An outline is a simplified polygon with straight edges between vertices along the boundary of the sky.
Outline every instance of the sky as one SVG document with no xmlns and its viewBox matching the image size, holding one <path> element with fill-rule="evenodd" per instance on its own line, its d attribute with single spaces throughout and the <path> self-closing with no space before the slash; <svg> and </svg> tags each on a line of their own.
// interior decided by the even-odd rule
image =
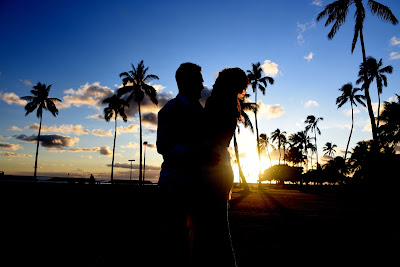
<svg viewBox="0 0 400 267">
<path fill-rule="evenodd" d="M 265 96 L 258 92 L 259 106 L 259 132 L 269 135 L 277 128 L 290 134 L 304 130 L 306 117 L 310 114 L 324 119 L 318 124 L 322 134 L 317 136 L 318 154 L 321 164 L 330 159 L 321 151 L 326 142 L 337 144 L 336 156 L 343 156 L 351 126 L 350 104 L 338 109 L 334 101 L 341 93 L 337 90 L 344 84 L 356 81 L 362 57 L 359 41 L 352 55 L 351 50 L 354 26 L 354 8 L 350 9 L 347 20 L 331 41 L 326 37 L 331 27 L 324 27 L 325 21 L 316 22 L 316 17 L 331 0 L 197 1 L 74 1 L 31 1 L 0 1 L 0 96 L 0 141 L 0 171 L 15 175 L 33 175 L 36 147 L 34 139 L 37 134 L 39 121 L 35 112 L 25 116 L 24 101 L 19 98 L 30 94 L 30 89 L 39 82 L 51 85 L 50 96 L 62 99 L 57 118 L 45 111 L 43 117 L 41 145 L 39 149 L 38 176 L 80 177 L 109 179 L 114 130 L 114 123 L 103 120 L 103 107 L 101 100 L 113 94 L 123 83 L 118 74 L 129 70 L 143 59 L 150 72 L 160 78 L 151 83 L 157 91 L 159 102 L 157 106 L 146 100 L 143 105 L 143 141 L 150 143 L 146 149 L 146 180 L 157 181 L 162 160 L 156 149 L 157 111 L 178 93 L 174 73 L 181 63 L 192 62 L 201 66 L 207 93 L 211 90 L 217 73 L 227 67 L 238 67 L 249 71 L 252 63 L 261 62 L 264 74 L 274 78 L 274 85 L 268 85 Z M 388 76 L 388 84 L 381 96 L 382 101 L 393 101 L 400 92 L 400 27 L 383 22 L 367 11 L 364 27 L 364 38 L 367 55 L 383 60 L 384 66 L 393 65 L 394 73 Z M 135 180 L 138 176 L 139 148 L 139 133 L 137 109 L 133 106 L 128 112 L 129 122 L 118 121 L 114 177 L 129 180 L 130 170 L 129 160 L 134 159 L 132 175 Z M 257 165 L 256 136 L 241 126 L 238 142 L 244 172 L 250 182 L 257 181 Z M 350 147 L 354 147 L 357 142 L 371 138 L 368 111 L 360 105 L 355 111 L 355 123 Z M 380 0 L 382 4 L 389 6 L 395 15 L 400 20 L 400 2 L 395 0 Z M 371 86 L 371 97 L 376 111 L 378 100 L 376 87 Z M 261 168 L 267 168 L 271 164 L 264 154 Z M 276 163 L 278 153 L 274 153 L 272 165 Z M 250 88 L 250 100 L 254 100 L 254 94 Z"/>
</svg>

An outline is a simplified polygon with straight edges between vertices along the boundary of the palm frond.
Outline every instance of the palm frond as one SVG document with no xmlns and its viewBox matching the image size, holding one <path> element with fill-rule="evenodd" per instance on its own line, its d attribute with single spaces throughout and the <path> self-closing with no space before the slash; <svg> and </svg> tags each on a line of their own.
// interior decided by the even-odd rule
<svg viewBox="0 0 400 267">
<path fill-rule="evenodd" d="M 154 87 L 147 84 L 145 84 L 142 86 L 144 91 L 146 95 L 150 97 L 150 99 L 153 103 L 157 105 L 158 103 L 158 101 L 156 97 L 157 92 Z"/>
<path fill-rule="evenodd" d="M 398 22 L 397 18 L 394 15 L 390 9 L 390 8 L 378 2 L 371 0 L 368 1 L 368 6 L 373 14 L 377 15 L 381 20 L 392 23 L 394 25 L 396 25 Z"/>
</svg>

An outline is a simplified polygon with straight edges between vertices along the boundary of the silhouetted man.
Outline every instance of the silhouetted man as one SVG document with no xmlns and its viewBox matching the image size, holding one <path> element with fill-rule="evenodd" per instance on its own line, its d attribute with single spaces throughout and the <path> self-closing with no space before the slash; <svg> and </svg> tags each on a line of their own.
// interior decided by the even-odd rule
<svg viewBox="0 0 400 267">
<path fill-rule="evenodd" d="M 179 90 L 179 94 L 173 99 L 168 102 L 158 113 L 157 148 L 158 152 L 163 156 L 164 161 L 162 165 L 159 180 L 164 221 L 166 243 L 162 249 L 165 253 L 166 259 L 173 266 L 186 266 L 188 262 L 189 250 L 188 237 L 187 218 L 190 208 L 191 185 L 196 178 L 195 177 L 198 173 L 200 162 L 204 160 L 202 153 L 202 141 L 203 137 L 202 130 L 204 111 L 199 101 L 204 88 L 201 67 L 192 63 L 182 63 L 178 69 L 175 76 Z"/>
</svg>

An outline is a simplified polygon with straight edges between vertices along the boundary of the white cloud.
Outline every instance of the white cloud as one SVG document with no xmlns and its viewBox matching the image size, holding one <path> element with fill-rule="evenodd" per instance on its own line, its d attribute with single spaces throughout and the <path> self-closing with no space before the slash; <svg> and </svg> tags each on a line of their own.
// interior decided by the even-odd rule
<svg viewBox="0 0 400 267">
<path fill-rule="evenodd" d="M 352 113 L 352 109 L 350 108 L 346 110 L 341 111 L 346 115 L 349 116 L 351 116 Z M 356 107 L 353 107 L 353 113 L 356 114 L 360 113 L 360 109 Z"/>
<path fill-rule="evenodd" d="M 87 119 L 94 119 L 98 120 L 103 121 L 105 120 L 104 116 L 103 116 L 100 114 L 96 114 L 94 115 L 93 115 L 85 117 Z"/>
<path fill-rule="evenodd" d="M 98 108 L 99 110 L 102 105 L 102 100 L 113 95 L 114 91 L 106 86 L 101 86 L 99 82 L 96 82 L 92 84 L 87 83 L 76 90 L 71 88 L 63 92 L 68 95 L 63 97 L 65 103 L 65 107 L 72 105 L 79 107 L 83 105 L 86 105 Z"/>
<path fill-rule="evenodd" d="M 279 73 L 278 64 L 275 63 L 270 60 L 266 60 L 265 59 L 264 64 L 261 65 L 261 68 L 265 74 L 265 75 L 273 77 L 276 77 L 278 74 Z"/>
<path fill-rule="evenodd" d="M 371 132 L 372 131 L 372 127 L 370 122 L 368 122 L 364 127 L 362 130 L 364 132 Z"/>
<path fill-rule="evenodd" d="M 80 148 L 79 147 L 75 148 L 69 149 L 69 152 L 98 152 L 100 151 L 100 147 L 86 148 Z"/>
<path fill-rule="evenodd" d="M 139 130 L 139 125 L 135 124 L 132 124 L 126 127 L 121 126 L 117 127 L 117 132 L 119 133 L 123 132 L 124 133 L 137 133 Z"/>
<path fill-rule="evenodd" d="M 400 55 L 399 52 L 392 52 L 388 55 L 390 56 L 390 60 L 396 60 L 400 59 Z"/>
<path fill-rule="evenodd" d="M 393 36 L 390 41 L 390 44 L 393 46 L 400 45 L 400 39 L 399 39 L 395 36 Z"/>
<path fill-rule="evenodd" d="M 139 147 L 138 143 L 130 142 L 129 141 L 128 145 L 124 146 L 121 145 L 121 148 L 130 148 L 134 149 Z"/>
<path fill-rule="evenodd" d="M 101 155 L 110 156 L 112 155 L 112 151 L 111 151 L 109 146 L 102 146 L 100 149 L 100 153 Z"/>
<path fill-rule="evenodd" d="M 7 128 L 7 130 L 16 131 L 21 131 L 23 130 L 16 126 L 12 126 L 9 128 Z"/>
<path fill-rule="evenodd" d="M 316 23 L 315 21 L 311 21 L 311 22 L 303 24 L 297 22 L 297 30 L 299 33 L 297 37 L 297 40 L 299 45 L 303 45 L 305 43 L 303 34 L 310 29 L 314 28 L 316 27 Z"/>
<path fill-rule="evenodd" d="M 313 106 L 317 107 L 319 106 L 318 102 L 317 102 L 313 100 L 310 100 L 305 103 L 305 107 L 308 108 Z"/>
<path fill-rule="evenodd" d="M 93 131 L 92 129 L 92 134 L 96 136 L 108 137 L 112 137 L 113 136 L 112 131 L 112 129 L 108 130 L 110 131 L 105 132 L 104 130 L 100 129 L 94 129 Z"/>
<path fill-rule="evenodd" d="M 31 86 L 34 84 L 29 80 L 25 79 L 25 80 L 20 79 L 19 81 L 27 86 Z"/>
<path fill-rule="evenodd" d="M 257 114 L 261 117 L 264 117 L 268 119 L 277 118 L 283 116 L 285 113 L 285 111 L 283 107 L 279 104 L 271 105 L 267 105 L 263 104 L 261 100 L 258 101 L 259 109 Z"/>
<path fill-rule="evenodd" d="M 42 125 L 41 131 L 44 132 L 48 132 L 67 133 L 74 133 L 77 135 L 86 135 L 90 132 L 87 128 L 86 130 L 82 125 L 73 125 L 71 124 L 69 125 L 64 124 L 58 127 L 55 125 L 49 127 L 44 125 Z M 39 124 L 35 123 L 34 124 L 27 126 L 23 127 L 26 129 L 38 130 L 39 128 Z"/>
<path fill-rule="evenodd" d="M 312 5 L 319 6 L 323 6 L 322 0 L 313 0 L 311 4 Z"/>
<path fill-rule="evenodd" d="M 26 154 L 17 154 L 13 152 L 4 151 L 0 151 L 0 155 L 3 155 L 9 157 L 32 157 L 32 155 Z"/>
<path fill-rule="evenodd" d="M 314 55 L 316 55 L 312 52 L 310 52 L 309 55 L 304 57 L 304 60 L 305 58 L 308 62 L 309 64 L 310 60 L 312 60 Z"/>
<path fill-rule="evenodd" d="M 28 101 L 20 99 L 20 97 L 14 93 L 6 93 L 0 92 L 0 98 L 8 104 L 14 104 L 26 106 L 27 102 Z"/>
<path fill-rule="evenodd" d="M 14 151 L 22 148 L 22 146 L 18 144 L 12 144 L 4 142 L 0 142 L 0 149 L 11 150 L 13 150 Z"/>
</svg>

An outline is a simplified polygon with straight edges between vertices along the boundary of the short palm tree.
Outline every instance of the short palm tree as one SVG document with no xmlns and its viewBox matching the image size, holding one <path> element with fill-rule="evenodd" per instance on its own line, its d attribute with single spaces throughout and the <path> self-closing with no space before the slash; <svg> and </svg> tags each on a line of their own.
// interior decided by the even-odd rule
<svg viewBox="0 0 400 267">
<path fill-rule="evenodd" d="M 142 136 L 142 127 L 141 108 L 141 104 L 146 94 L 153 103 L 157 105 L 158 101 L 156 97 L 156 91 L 154 87 L 148 84 L 150 82 L 154 80 L 159 80 L 158 76 L 151 74 L 147 74 L 148 67 L 144 67 L 143 60 L 136 67 L 131 63 L 132 69 L 131 71 L 120 73 L 120 77 L 123 77 L 123 87 L 118 90 L 118 96 L 127 95 L 126 101 L 129 102 L 133 99 L 138 105 L 139 120 L 140 132 L 140 143 L 139 147 L 140 151 L 139 178 L 139 184 L 143 183 L 142 182 L 142 151 L 143 147 Z"/>
<path fill-rule="evenodd" d="M 383 86 L 387 87 L 387 78 L 385 74 L 391 74 L 393 71 L 393 66 L 389 65 L 385 67 L 382 67 L 382 59 L 379 60 L 379 63 L 374 57 L 367 57 L 366 63 L 360 63 L 359 79 L 355 82 L 358 84 L 362 82 L 364 83 L 363 89 L 370 86 L 374 79 L 376 80 L 378 96 L 378 103 L 377 124 L 377 128 L 379 128 L 380 104 L 381 103 L 380 98 L 381 93 L 382 95 Z M 365 80 L 365 76 L 364 73 L 367 73 L 368 80 Z"/>
<path fill-rule="evenodd" d="M 319 21 L 325 17 L 327 17 L 325 27 L 332 23 L 334 23 L 328 35 L 328 39 L 332 39 L 336 33 L 346 20 L 349 9 L 353 3 L 357 9 L 354 16 L 355 22 L 354 34 L 351 51 L 354 51 L 358 38 L 360 37 L 363 59 L 363 63 L 366 64 L 367 59 L 365 49 L 363 34 L 363 26 L 365 18 L 365 8 L 362 0 L 337 0 L 327 5 L 325 8 L 317 17 L 317 21 Z M 376 1 L 368 0 L 368 7 L 371 12 L 382 20 L 396 25 L 399 22 L 390 9 L 390 8 Z M 367 106 L 372 128 L 372 133 L 374 141 L 377 141 L 377 129 L 368 87 L 366 87 L 364 92 L 366 98 Z M 367 80 L 367 74 L 364 72 L 365 80 Z"/>
<path fill-rule="evenodd" d="M 124 122 L 127 122 L 127 117 L 125 113 L 125 106 L 129 106 L 129 105 L 125 100 L 120 98 L 117 94 L 114 94 L 114 95 L 110 97 L 103 100 L 102 103 L 104 104 L 108 104 L 108 106 L 104 108 L 104 111 L 105 119 L 108 123 L 110 121 L 112 117 L 114 117 L 115 123 L 114 143 L 113 144 L 112 166 L 111 171 L 111 183 L 113 183 L 113 168 L 114 164 L 115 148 L 116 143 L 117 127 L 117 118 L 119 114 L 122 118 Z"/>
<path fill-rule="evenodd" d="M 344 159 L 346 160 L 348 150 L 354 126 L 354 110 L 353 105 L 357 106 L 357 102 L 365 107 L 365 103 L 362 101 L 366 99 L 364 95 L 361 95 L 356 93 L 362 90 L 359 88 L 353 88 L 353 87 L 352 83 L 348 83 L 344 85 L 338 90 L 342 92 L 342 95 L 340 96 L 336 99 L 336 103 L 338 106 L 338 108 L 340 108 L 346 103 L 349 101 L 351 106 L 352 123 L 350 133 L 345 152 L 345 156 Z"/>
<path fill-rule="evenodd" d="M 300 131 L 294 134 L 291 134 L 289 137 L 289 141 L 290 141 L 292 145 L 297 147 L 304 152 L 304 156 L 307 161 L 307 168 L 306 168 L 308 171 L 308 155 L 307 148 L 308 150 L 308 145 L 310 142 L 310 138 L 307 134 L 307 131 L 303 130 L 305 131 Z"/>
<path fill-rule="evenodd" d="M 281 152 L 281 147 L 285 142 L 286 144 L 286 132 L 284 131 L 282 132 L 278 127 L 276 130 L 271 133 L 271 140 L 272 142 L 276 142 L 278 143 L 278 147 L 277 148 L 279 151 L 279 164 L 280 166 Z"/>
<path fill-rule="evenodd" d="M 272 77 L 266 76 L 262 77 L 262 71 L 261 64 L 262 63 L 258 62 L 256 64 L 252 63 L 252 70 L 247 70 L 249 80 L 251 84 L 253 91 L 255 94 L 255 103 L 257 103 L 257 89 L 259 89 L 264 96 L 265 94 L 268 83 L 272 85 L 274 84 L 274 80 Z M 258 120 L 257 119 L 257 110 L 254 112 L 255 116 L 255 123 L 257 139 L 257 145 L 259 160 L 261 163 L 261 158 L 259 142 Z M 259 175 L 261 176 L 261 169 L 258 171 L 260 171 Z"/>
<path fill-rule="evenodd" d="M 384 109 L 380 117 L 380 121 L 383 122 L 382 129 L 382 135 L 384 135 L 379 137 L 385 137 L 385 141 L 392 144 L 393 147 L 396 147 L 400 141 L 400 96 L 396 94 L 397 100 L 392 102 L 384 101 Z"/>
<path fill-rule="evenodd" d="M 266 151 L 270 161 L 270 166 L 272 166 L 272 160 L 269 151 L 270 141 L 269 143 L 270 139 L 265 133 L 261 133 L 263 134 L 260 134 L 260 144 L 259 142 L 260 150 L 261 152 Z"/>
<path fill-rule="evenodd" d="M 318 123 L 324 119 L 322 117 L 316 118 L 316 117 L 312 115 L 308 115 L 306 121 L 304 122 L 308 125 L 306 125 L 306 129 L 307 133 L 310 129 L 312 133 L 313 131 L 315 135 L 314 137 L 315 139 L 315 143 L 317 162 L 317 168 L 318 166 L 318 158 L 317 139 L 317 132 L 320 136 L 321 134 L 321 132 L 319 128 L 318 127 Z"/>
<path fill-rule="evenodd" d="M 61 102 L 61 100 L 57 98 L 49 98 L 49 92 L 52 85 L 46 86 L 46 84 L 42 84 L 38 81 L 37 85 L 33 86 L 33 90 L 30 91 L 33 96 L 25 96 L 21 97 L 21 99 L 29 101 L 25 106 L 26 113 L 25 116 L 32 112 L 36 109 L 37 110 L 36 114 L 40 121 L 38 133 L 36 152 L 35 160 L 34 175 L 34 181 L 36 181 L 37 173 L 37 165 L 39 146 L 41 129 L 42 123 L 43 109 L 50 111 L 55 118 L 58 114 L 58 110 L 55 103 L 57 102 Z"/>
<path fill-rule="evenodd" d="M 331 142 L 327 142 L 323 148 L 323 150 L 325 153 L 325 155 L 330 155 L 328 156 L 334 157 L 334 153 L 336 153 L 335 147 L 336 149 L 337 145 L 336 145 Z"/>
</svg>

